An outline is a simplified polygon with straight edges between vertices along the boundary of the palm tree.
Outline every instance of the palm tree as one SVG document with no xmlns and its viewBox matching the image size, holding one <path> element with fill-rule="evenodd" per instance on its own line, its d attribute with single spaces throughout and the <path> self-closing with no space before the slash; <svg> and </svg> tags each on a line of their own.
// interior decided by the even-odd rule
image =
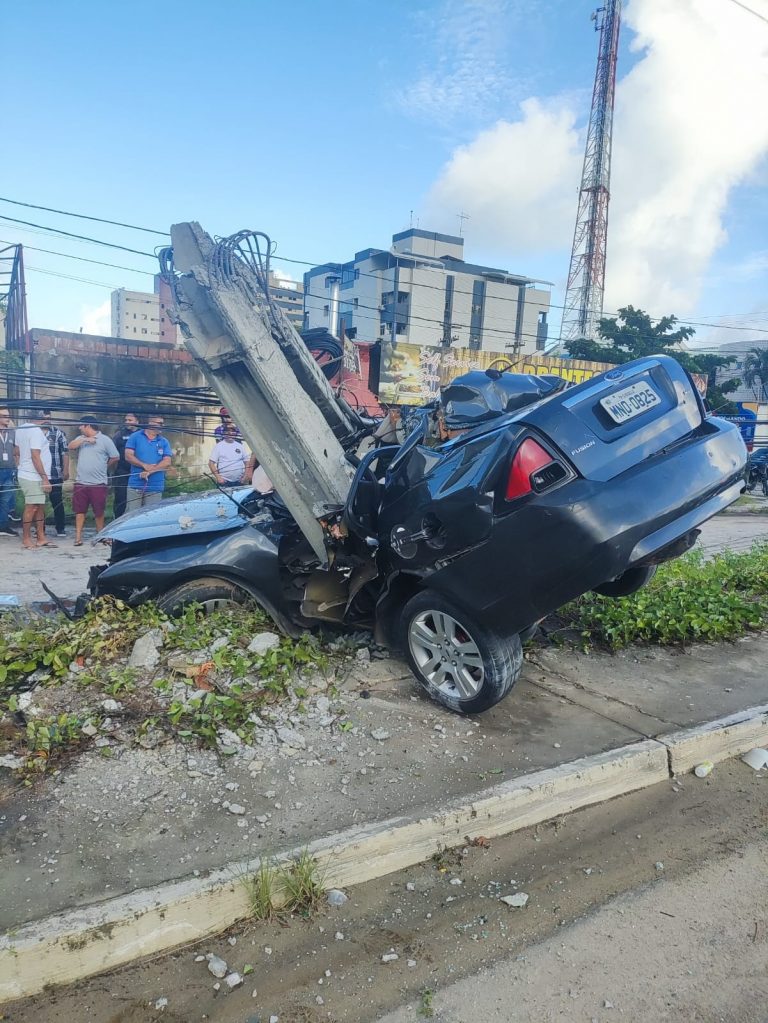
<svg viewBox="0 0 768 1023">
<path fill-rule="evenodd" d="M 768 401 L 768 346 L 766 347 L 754 347 L 748 350 L 742 366 L 742 376 L 745 384 L 754 390 L 758 401 Z M 756 381 L 759 381 L 759 391 L 756 385 Z"/>
</svg>

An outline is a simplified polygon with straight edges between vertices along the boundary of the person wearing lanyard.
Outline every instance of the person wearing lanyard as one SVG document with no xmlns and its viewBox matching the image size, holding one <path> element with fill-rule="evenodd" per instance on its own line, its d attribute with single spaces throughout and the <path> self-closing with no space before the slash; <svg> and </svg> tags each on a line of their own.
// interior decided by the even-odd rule
<svg viewBox="0 0 768 1023">
<path fill-rule="evenodd" d="M 128 482 L 126 510 L 130 512 L 151 504 L 158 503 L 162 498 L 165 482 L 165 470 L 171 466 L 172 458 L 172 450 L 168 441 L 161 433 L 164 423 L 162 416 L 154 415 L 148 417 L 147 425 L 127 438 L 125 448 L 125 460 L 132 466 Z"/>
<path fill-rule="evenodd" d="M 15 505 L 16 489 L 14 447 L 14 431 L 10 426 L 10 410 L 6 407 L 0 405 L 0 536 L 18 536 L 18 532 L 11 526 L 9 516 Z"/>
</svg>

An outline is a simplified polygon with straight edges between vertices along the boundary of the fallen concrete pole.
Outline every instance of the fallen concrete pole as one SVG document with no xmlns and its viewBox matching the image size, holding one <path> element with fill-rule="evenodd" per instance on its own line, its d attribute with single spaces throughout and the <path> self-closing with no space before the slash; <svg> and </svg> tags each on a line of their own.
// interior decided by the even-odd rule
<svg viewBox="0 0 768 1023">
<path fill-rule="evenodd" d="M 328 563 L 323 528 L 318 521 L 344 506 L 353 472 L 328 418 L 334 420 L 337 433 L 350 428 L 309 352 L 304 353 L 288 339 L 283 348 L 275 339 L 267 310 L 259 303 L 257 278 L 246 264 L 232 256 L 228 273 L 217 272 L 217 246 L 197 223 L 181 223 L 171 228 L 175 268 L 181 273 L 175 280 L 178 303 L 175 313 L 187 346 L 213 389 L 226 404 L 244 436 L 322 564 Z M 307 387 L 303 387 L 291 362 L 297 365 Z"/>
</svg>

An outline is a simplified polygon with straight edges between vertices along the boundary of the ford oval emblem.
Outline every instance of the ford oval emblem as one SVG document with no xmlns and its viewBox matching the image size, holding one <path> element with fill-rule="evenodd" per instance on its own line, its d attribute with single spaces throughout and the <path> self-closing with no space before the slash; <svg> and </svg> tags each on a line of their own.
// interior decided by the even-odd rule
<svg viewBox="0 0 768 1023">
<path fill-rule="evenodd" d="M 617 380 L 623 378 L 623 372 L 619 369 L 614 369 L 606 372 L 606 379 L 611 380 Z"/>
</svg>

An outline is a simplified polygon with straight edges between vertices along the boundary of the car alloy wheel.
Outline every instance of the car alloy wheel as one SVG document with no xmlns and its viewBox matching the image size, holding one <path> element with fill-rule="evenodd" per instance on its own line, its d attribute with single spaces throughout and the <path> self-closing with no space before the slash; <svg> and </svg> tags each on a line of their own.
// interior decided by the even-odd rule
<svg viewBox="0 0 768 1023">
<path fill-rule="evenodd" d="M 412 656 L 426 679 L 442 694 L 465 699 L 473 698 L 480 692 L 484 679 L 483 659 L 478 646 L 463 624 L 444 611 L 426 610 L 414 617 L 409 625 L 408 640 Z"/>
</svg>

